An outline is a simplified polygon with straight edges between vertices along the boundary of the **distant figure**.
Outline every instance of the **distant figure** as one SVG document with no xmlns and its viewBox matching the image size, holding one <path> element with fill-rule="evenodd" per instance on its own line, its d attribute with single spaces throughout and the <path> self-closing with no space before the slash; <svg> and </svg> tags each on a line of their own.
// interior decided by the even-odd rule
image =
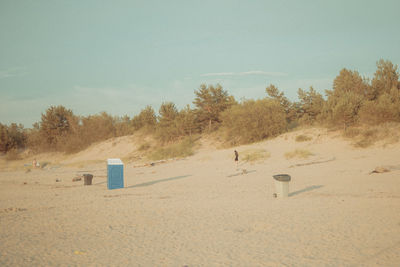
<svg viewBox="0 0 400 267">
<path fill-rule="evenodd" d="M 33 168 L 39 168 L 40 167 L 40 163 L 35 159 L 37 158 L 33 159 L 33 160 L 32 164 Z"/>
<path fill-rule="evenodd" d="M 235 156 L 235 160 L 237 168 L 238 167 L 239 155 L 237 151 L 235 150 L 234 149 Z"/>
</svg>

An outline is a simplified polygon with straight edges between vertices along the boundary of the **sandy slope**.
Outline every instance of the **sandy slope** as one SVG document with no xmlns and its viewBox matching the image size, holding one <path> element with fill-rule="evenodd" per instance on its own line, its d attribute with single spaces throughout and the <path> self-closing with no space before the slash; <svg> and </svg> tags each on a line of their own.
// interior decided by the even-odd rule
<svg viewBox="0 0 400 267">
<path fill-rule="evenodd" d="M 0 265 L 13 266 L 57 265 L 144 266 L 341 266 L 397 266 L 400 261 L 400 150 L 400 143 L 384 147 L 378 146 L 367 149 L 354 149 L 345 141 L 322 129 L 311 129 L 301 132 L 313 136 L 313 140 L 301 143 L 293 141 L 300 132 L 288 133 L 270 141 L 236 148 L 241 155 L 245 150 L 264 149 L 272 155 L 263 162 L 253 164 L 242 162 L 237 171 L 233 161 L 233 149 L 219 150 L 204 148 L 192 157 L 149 167 L 140 167 L 134 162 L 125 165 L 125 189 L 108 191 L 106 186 L 105 159 L 116 155 L 113 150 L 118 144 L 108 146 L 101 153 L 93 148 L 68 159 L 60 159 L 59 165 L 26 173 L 22 171 L 1 171 L 0 179 Z M 292 176 L 289 199 L 275 199 L 272 174 L 287 173 Z M 285 159 L 284 154 L 297 148 L 307 149 L 315 154 L 307 159 Z M 76 175 L 87 171 L 94 174 L 94 185 L 86 186 L 70 180 Z M 369 174 L 375 167 L 385 165 L 392 171 L 378 174 Z M 120 146 L 126 155 L 133 153 L 136 147 L 129 149 L 124 141 Z M 86 167 L 70 164 L 85 161 Z M 90 155 L 103 162 L 97 164 Z M 240 175 L 244 168 L 249 173 Z"/>
</svg>

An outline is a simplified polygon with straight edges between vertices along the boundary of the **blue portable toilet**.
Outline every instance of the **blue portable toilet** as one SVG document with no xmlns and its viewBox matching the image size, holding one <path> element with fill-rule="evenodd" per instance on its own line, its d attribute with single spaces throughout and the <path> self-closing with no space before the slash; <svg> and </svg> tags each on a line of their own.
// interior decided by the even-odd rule
<svg viewBox="0 0 400 267">
<path fill-rule="evenodd" d="M 123 188 L 124 186 L 123 171 L 123 162 L 119 159 L 108 159 L 107 162 L 107 186 L 109 190 L 114 189 Z"/>
</svg>

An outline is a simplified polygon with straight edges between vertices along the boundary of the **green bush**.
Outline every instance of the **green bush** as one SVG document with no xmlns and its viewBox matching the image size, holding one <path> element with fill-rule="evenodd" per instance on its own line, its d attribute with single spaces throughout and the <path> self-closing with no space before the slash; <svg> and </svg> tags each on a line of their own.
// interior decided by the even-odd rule
<svg viewBox="0 0 400 267">
<path fill-rule="evenodd" d="M 115 136 L 124 136 L 133 134 L 133 129 L 132 124 L 130 118 L 126 115 L 122 117 L 115 117 L 114 120 Z"/>
<path fill-rule="evenodd" d="M 65 106 L 52 106 L 46 110 L 46 112 L 41 116 L 40 129 L 39 128 L 40 135 L 43 140 L 42 144 L 50 150 L 58 150 L 58 146 L 63 143 L 62 139 L 71 133 L 77 124 L 77 119 L 71 110 L 64 107 Z"/>
<path fill-rule="evenodd" d="M 41 123 L 35 123 L 33 129 L 27 130 L 27 144 L 29 148 L 35 152 L 56 151 L 70 153 L 74 153 L 85 149 L 95 142 L 100 142 L 110 138 L 129 134 L 133 132 L 133 126 L 131 121 L 128 116 L 120 117 L 113 117 L 105 112 L 85 117 L 79 116 L 75 116 L 72 111 L 62 106 L 53 107 L 52 105 L 42 116 Z"/>
<path fill-rule="evenodd" d="M 156 138 L 160 140 L 162 143 L 166 143 L 171 142 L 179 138 L 180 134 L 175 122 L 178 115 L 178 111 L 174 103 L 170 102 L 165 102 L 160 106 L 156 134 Z"/>
<path fill-rule="evenodd" d="M 262 100 L 249 100 L 237 105 L 232 106 L 231 108 L 222 113 L 222 125 L 226 135 L 226 140 L 233 145 L 250 143 L 260 141 L 266 138 L 276 136 L 287 129 L 286 116 L 285 111 L 278 101 L 269 99 L 264 99 Z"/>
<path fill-rule="evenodd" d="M 361 130 L 359 136 L 358 136 L 355 137 L 355 141 L 353 144 L 355 147 L 364 148 L 371 146 L 381 138 L 382 138 L 381 133 L 380 135 L 380 130 L 378 127 L 374 127 L 372 128 L 368 128 Z"/>
<path fill-rule="evenodd" d="M 377 125 L 383 123 L 400 121 L 400 84 L 399 79 L 398 66 L 390 62 L 381 59 L 377 63 L 377 68 L 372 81 L 361 77 L 357 71 L 350 71 L 346 69 L 341 70 L 340 74 L 335 79 L 333 85 L 333 90 L 327 90 L 328 100 L 324 108 L 324 117 L 335 125 L 343 125 L 345 130 L 350 126 L 359 125 L 359 122 L 371 125 Z"/>
<path fill-rule="evenodd" d="M 333 90 L 325 90 L 328 97 L 327 101 L 324 106 L 321 118 L 325 123 L 328 122 L 332 124 L 332 126 L 341 126 L 345 131 L 347 127 L 355 125 L 358 121 L 359 117 L 358 114 L 361 106 L 366 97 L 366 93 L 370 87 L 367 80 L 361 77 L 357 71 L 351 71 L 343 68 L 333 82 Z"/>
<path fill-rule="evenodd" d="M 357 123 L 359 118 L 358 113 L 361 106 L 363 100 L 361 96 L 352 92 L 346 92 L 338 99 L 336 104 L 332 110 L 332 116 L 333 122 L 337 125 L 343 125 L 343 129 L 344 129 Z"/>
<path fill-rule="evenodd" d="M 157 118 L 155 114 L 154 109 L 150 106 L 146 106 L 140 113 L 132 118 L 131 122 L 132 126 L 135 131 L 143 128 L 146 132 L 154 132 L 157 122 Z"/>
<path fill-rule="evenodd" d="M 186 136 L 191 136 L 199 132 L 200 125 L 196 123 L 196 119 L 195 112 L 188 106 L 178 112 L 174 104 L 170 102 L 166 102 L 161 105 L 159 112 L 159 114 L 155 137 L 164 144 L 174 142 Z"/>
<path fill-rule="evenodd" d="M 0 123 L 0 152 L 6 153 L 9 151 L 18 149 L 23 148 L 25 147 L 27 138 L 26 136 L 26 132 L 22 125 L 18 125 L 14 123 L 12 123 L 8 126 L 9 125 L 4 125 Z"/>
<path fill-rule="evenodd" d="M 378 97 L 378 99 L 374 101 L 366 101 L 361 108 L 359 113 L 361 122 L 366 124 L 375 125 L 379 124 L 393 121 L 394 122 L 400 122 L 400 94 L 399 89 L 393 88 L 389 93 L 384 93 Z"/>
</svg>

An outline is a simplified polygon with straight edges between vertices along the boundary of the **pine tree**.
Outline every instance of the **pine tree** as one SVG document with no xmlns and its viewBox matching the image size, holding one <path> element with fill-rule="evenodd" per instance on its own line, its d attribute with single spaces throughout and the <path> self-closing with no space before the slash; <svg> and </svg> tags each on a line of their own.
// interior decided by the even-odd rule
<svg viewBox="0 0 400 267">
<path fill-rule="evenodd" d="M 286 119 L 288 123 L 289 123 L 293 122 L 297 120 L 297 109 L 298 109 L 295 103 L 290 102 L 288 98 L 284 95 L 284 93 L 279 91 L 279 90 L 275 85 L 271 84 L 266 88 L 266 93 L 268 94 L 269 98 L 278 101 L 285 111 L 286 115 Z"/>
<path fill-rule="evenodd" d="M 139 114 L 133 117 L 132 122 L 132 126 L 134 130 L 138 130 L 142 128 L 146 128 L 146 130 L 150 131 L 154 130 L 157 123 L 157 118 L 155 114 L 154 109 L 150 106 L 146 106 Z"/>
<path fill-rule="evenodd" d="M 55 148 L 59 139 L 63 136 L 67 135 L 71 131 L 71 126 L 74 116 L 73 112 L 65 107 L 60 105 L 61 106 L 52 106 L 46 110 L 46 114 L 42 114 L 40 126 L 40 131 L 41 135 L 49 146 L 51 148 Z"/>
<path fill-rule="evenodd" d="M 372 84 L 370 89 L 368 93 L 368 100 L 374 100 L 384 93 L 389 93 L 392 88 L 399 89 L 400 91 L 400 86 L 398 68 L 399 67 L 388 60 L 386 61 L 382 59 L 377 62 L 377 69 L 372 80 Z"/>
<path fill-rule="evenodd" d="M 303 122 L 311 125 L 312 124 L 317 120 L 317 118 L 322 112 L 325 100 L 323 98 L 321 94 L 315 91 L 313 87 L 310 87 L 309 91 L 303 90 L 300 87 L 298 90 L 298 97 L 300 101 L 299 104 L 299 108 L 298 112 L 300 113 L 300 120 Z"/>
<path fill-rule="evenodd" d="M 180 135 L 176 124 L 176 119 L 178 115 L 178 112 L 176 107 L 174 103 L 170 102 L 165 102 L 160 106 L 159 113 L 157 128 L 157 137 L 163 142 L 169 142 L 177 139 Z"/>
<path fill-rule="evenodd" d="M 209 84 L 208 88 L 205 84 L 202 84 L 199 90 L 195 90 L 196 97 L 193 102 L 196 107 L 197 118 L 204 130 L 208 126 L 209 131 L 213 130 L 212 129 L 212 124 L 221 122 L 219 114 L 231 106 L 235 103 L 234 97 L 229 95 L 227 91 L 223 90 L 222 86 L 218 84 L 215 87 Z"/>
</svg>

